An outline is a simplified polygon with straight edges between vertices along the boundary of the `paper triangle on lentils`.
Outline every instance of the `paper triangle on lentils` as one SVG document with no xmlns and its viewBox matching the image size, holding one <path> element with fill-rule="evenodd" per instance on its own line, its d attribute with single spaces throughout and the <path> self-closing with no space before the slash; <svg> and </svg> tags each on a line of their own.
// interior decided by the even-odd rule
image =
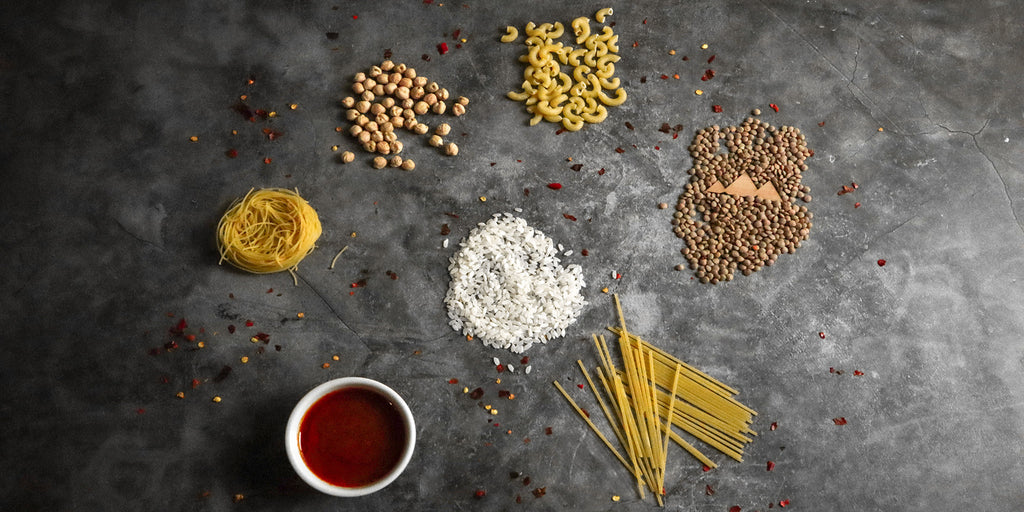
<svg viewBox="0 0 1024 512">
<path fill-rule="evenodd" d="M 773 184 L 770 181 L 765 183 L 762 187 L 757 188 L 748 174 L 744 172 L 727 187 L 723 187 L 721 183 L 717 181 L 712 184 L 707 190 L 707 192 L 716 193 L 726 193 L 737 197 L 752 196 L 772 201 L 781 201 L 781 198 Z"/>
</svg>

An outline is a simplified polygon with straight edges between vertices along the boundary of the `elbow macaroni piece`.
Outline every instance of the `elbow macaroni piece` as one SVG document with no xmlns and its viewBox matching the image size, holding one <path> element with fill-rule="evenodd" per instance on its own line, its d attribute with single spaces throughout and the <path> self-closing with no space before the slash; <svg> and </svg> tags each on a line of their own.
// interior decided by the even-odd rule
<svg viewBox="0 0 1024 512">
<path fill-rule="evenodd" d="M 615 63 L 619 61 L 618 37 L 609 25 L 598 32 L 592 31 L 588 17 L 578 17 L 568 24 L 579 48 L 569 47 L 558 41 L 567 30 L 560 22 L 538 24 L 529 21 L 524 28 L 526 52 L 518 58 L 525 66 L 521 90 L 507 93 L 509 99 L 523 102 L 531 116 L 528 125 L 533 126 L 542 121 L 560 123 L 567 131 L 579 131 L 586 123 L 600 123 L 608 117 L 608 107 L 621 105 L 627 98 L 627 93 L 620 85 L 620 80 L 614 76 Z M 509 25 L 501 42 L 512 42 L 518 39 L 518 29 Z M 597 10 L 594 19 L 600 24 L 613 13 L 611 7 Z M 561 65 L 571 66 L 570 72 L 563 71 Z"/>
</svg>

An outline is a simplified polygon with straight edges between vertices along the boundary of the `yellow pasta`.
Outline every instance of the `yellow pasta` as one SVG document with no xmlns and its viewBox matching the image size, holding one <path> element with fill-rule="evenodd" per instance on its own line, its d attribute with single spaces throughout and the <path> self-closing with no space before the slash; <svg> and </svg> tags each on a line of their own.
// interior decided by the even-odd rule
<svg viewBox="0 0 1024 512">
<path fill-rule="evenodd" d="M 542 120 L 561 124 L 566 130 L 577 131 L 586 124 L 605 121 L 608 114 L 607 107 L 622 105 L 628 97 L 619 80 L 613 77 L 615 69 L 614 63 L 619 61 L 617 41 L 618 37 L 610 26 L 603 26 L 600 32 L 593 32 L 588 17 L 577 17 L 569 25 L 579 48 L 572 48 L 557 40 L 565 33 L 565 27 L 559 22 L 537 24 L 531 21 L 524 26 L 526 51 L 518 60 L 526 64 L 523 74 L 524 81 L 521 90 L 509 92 L 507 98 L 525 103 L 527 112 L 532 114 L 529 123 L 532 127 Z M 597 11 L 594 17 L 601 24 L 612 12 L 611 7 Z M 515 41 L 519 32 L 513 32 L 514 27 L 507 27 L 503 42 Z M 573 68 L 567 73 L 561 70 L 563 64 Z"/>
<path fill-rule="evenodd" d="M 296 191 L 275 188 L 249 190 L 245 197 L 234 202 L 220 220 L 217 228 L 220 263 L 226 261 L 237 268 L 254 273 L 270 273 L 295 270 L 300 261 L 312 252 L 321 233 L 321 223 L 315 210 Z"/>
<path fill-rule="evenodd" d="M 618 296 L 613 295 L 620 326 L 608 328 L 617 335 L 622 370 L 616 368 L 603 336 L 592 336 L 600 364 L 595 371 L 601 386 L 599 391 L 581 360 L 578 364 L 621 448 L 616 448 L 557 382 L 557 388 L 635 479 L 640 497 L 644 498 L 646 488 L 654 494 L 658 503 L 662 504 L 670 440 L 674 442 L 708 468 L 715 468 L 717 464 L 680 436 L 674 429 L 679 428 L 725 455 L 742 462 L 743 449 L 755 433 L 749 427 L 756 412 L 734 400 L 736 391 L 632 334 L 627 331 Z M 571 99 L 564 109 L 567 114 L 574 112 L 579 103 Z"/>
<path fill-rule="evenodd" d="M 510 43 L 515 41 L 518 37 L 518 29 L 513 26 L 506 26 L 506 34 L 500 38 L 500 41 L 504 43 Z"/>
</svg>

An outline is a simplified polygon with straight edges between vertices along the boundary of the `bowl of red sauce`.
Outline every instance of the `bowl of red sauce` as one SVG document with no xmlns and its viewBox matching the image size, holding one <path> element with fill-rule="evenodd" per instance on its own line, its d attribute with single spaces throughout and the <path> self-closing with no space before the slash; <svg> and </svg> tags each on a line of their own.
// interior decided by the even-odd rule
<svg viewBox="0 0 1024 512">
<path fill-rule="evenodd" d="M 414 419 L 408 405 L 395 391 L 380 382 L 360 377 L 345 377 L 326 382 L 312 389 L 300 400 L 291 413 L 286 428 L 286 450 L 291 464 L 300 477 L 312 487 L 326 494 L 344 497 L 362 496 L 382 489 L 394 481 L 404 470 L 413 454 L 416 436 Z"/>
</svg>

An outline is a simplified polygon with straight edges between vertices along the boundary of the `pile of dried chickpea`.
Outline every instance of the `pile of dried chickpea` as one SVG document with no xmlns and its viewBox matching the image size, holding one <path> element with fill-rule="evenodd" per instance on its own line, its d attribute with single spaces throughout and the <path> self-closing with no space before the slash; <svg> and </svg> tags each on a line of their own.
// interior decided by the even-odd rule
<svg viewBox="0 0 1024 512">
<path fill-rule="evenodd" d="M 369 152 L 379 154 L 373 161 L 373 166 L 378 169 L 388 166 L 410 171 L 416 167 L 413 159 L 404 159 L 397 154 L 403 151 L 403 144 L 398 138 L 396 130 L 404 128 L 418 135 L 424 135 L 431 131 L 430 126 L 416 118 L 429 113 L 440 115 L 448 111 L 449 91 L 423 76 L 418 76 L 415 69 L 404 64 L 385 60 L 378 66 L 372 66 L 368 72 L 357 73 L 353 78 L 352 92 L 356 95 L 343 98 L 342 105 L 347 109 L 346 118 L 353 123 L 348 132 Z M 458 155 L 458 146 L 452 142 L 445 142 L 443 138 L 451 133 L 451 127 L 446 123 L 442 123 L 434 129 L 434 133 L 429 140 L 430 145 L 441 148 L 447 156 Z M 460 96 L 454 101 L 450 112 L 456 116 L 465 114 L 469 99 Z M 345 151 L 340 159 L 345 163 L 352 162 L 356 157 L 351 151 Z"/>
</svg>

